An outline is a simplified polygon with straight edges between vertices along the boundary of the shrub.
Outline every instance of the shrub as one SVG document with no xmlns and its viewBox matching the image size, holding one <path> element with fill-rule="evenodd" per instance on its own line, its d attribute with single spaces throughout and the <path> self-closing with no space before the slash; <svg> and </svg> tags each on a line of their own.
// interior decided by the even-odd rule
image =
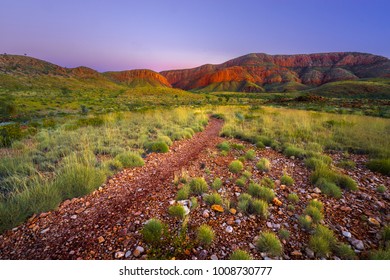
<svg viewBox="0 0 390 280">
<path fill-rule="evenodd" d="M 236 185 L 240 187 L 244 187 L 247 181 L 248 180 L 244 177 L 240 177 L 240 178 L 236 180 Z"/>
<path fill-rule="evenodd" d="M 295 211 L 295 206 L 294 206 L 290 204 L 288 205 L 287 206 L 287 210 L 291 211 Z"/>
<path fill-rule="evenodd" d="M 266 172 L 270 170 L 271 166 L 271 165 L 268 159 L 264 158 L 262 158 L 257 162 L 256 167 L 260 170 Z"/>
<path fill-rule="evenodd" d="M 280 229 L 278 232 L 279 236 L 282 240 L 288 240 L 290 236 L 290 232 L 288 230 L 284 229 Z"/>
<path fill-rule="evenodd" d="M 173 205 L 168 208 L 168 211 L 169 215 L 182 219 L 185 217 L 185 210 L 183 206 L 181 205 Z"/>
<path fill-rule="evenodd" d="M 234 143 L 231 145 L 233 149 L 238 150 L 243 150 L 245 148 L 243 144 L 238 143 Z"/>
<path fill-rule="evenodd" d="M 200 177 L 199 177 L 191 180 L 190 184 L 190 188 L 192 193 L 200 195 L 203 193 L 207 192 L 208 188 L 207 184 L 204 178 Z"/>
<path fill-rule="evenodd" d="M 369 257 L 371 260 L 390 260 L 390 248 L 386 249 L 382 249 L 371 251 Z"/>
<path fill-rule="evenodd" d="M 325 195 L 337 198 L 341 198 L 342 196 L 342 192 L 340 188 L 335 184 L 327 181 L 326 180 L 321 178 L 317 183 L 317 185 Z"/>
<path fill-rule="evenodd" d="M 286 174 L 284 174 L 281 178 L 281 184 L 283 184 L 288 186 L 292 186 L 294 183 L 294 182 L 293 178 Z"/>
<path fill-rule="evenodd" d="M 230 259 L 231 260 L 252 260 L 252 257 L 245 251 L 238 249 L 236 250 L 231 254 Z"/>
<path fill-rule="evenodd" d="M 263 142 L 259 141 L 257 142 L 256 143 L 256 147 L 259 149 L 264 149 L 265 148 L 265 144 L 264 146 Z"/>
<path fill-rule="evenodd" d="M 295 193 L 290 193 L 289 195 L 288 193 L 287 199 L 290 203 L 294 203 L 294 204 L 298 202 L 299 202 L 299 196 Z"/>
<path fill-rule="evenodd" d="M 146 222 L 141 231 L 141 233 L 145 242 L 151 244 L 158 244 L 163 236 L 165 226 L 160 220 L 153 218 Z"/>
<path fill-rule="evenodd" d="M 125 168 L 130 167 L 139 167 L 144 165 L 144 161 L 138 154 L 131 152 L 124 152 L 119 154 L 114 158 L 120 161 Z"/>
<path fill-rule="evenodd" d="M 387 159 L 375 159 L 370 161 L 367 165 L 369 169 L 375 172 L 378 172 L 385 175 L 390 176 L 390 160 L 389 158 Z"/>
<path fill-rule="evenodd" d="M 314 170 L 321 168 L 327 167 L 326 166 L 326 165 L 322 160 L 318 158 L 310 157 L 311 158 L 307 158 L 304 163 L 309 169 Z"/>
<path fill-rule="evenodd" d="M 214 193 L 210 195 L 206 195 L 204 198 L 204 200 L 207 204 L 211 205 L 215 204 L 222 205 L 223 203 L 222 198 L 219 193 Z"/>
<path fill-rule="evenodd" d="M 333 171 L 328 168 L 319 168 L 314 171 L 311 176 L 311 181 L 316 185 L 318 185 L 321 179 L 326 181 L 329 182 L 333 183 L 342 188 L 350 190 L 357 190 L 357 183 L 352 179 L 346 175 L 338 173 Z"/>
<path fill-rule="evenodd" d="M 256 244 L 257 249 L 261 252 L 265 252 L 271 256 L 279 256 L 282 254 L 283 250 L 282 245 L 280 241 L 274 233 L 268 232 L 264 232 L 260 234 Z"/>
<path fill-rule="evenodd" d="M 229 142 L 225 141 L 223 142 L 218 144 L 217 146 L 220 151 L 226 151 L 226 152 L 230 151 L 230 146 Z"/>
<path fill-rule="evenodd" d="M 302 149 L 294 146 L 289 146 L 285 148 L 283 152 L 287 157 L 291 157 L 293 156 L 297 158 L 303 158 L 306 154 L 305 150 Z"/>
<path fill-rule="evenodd" d="M 203 245 L 207 246 L 211 244 L 213 241 L 215 235 L 213 230 L 210 226 L 206 225 L 202 225 L 198 228 L 197 233 L 197 239 L 200 244 Z"/>
<path fill-rule="evenodd" d="M 112 159 L 105 162 L 104 163 L 105 168 L 109 171 L 112 172 L 116 172 L 123 168 L 123 166 L 121 162 L 119 160 L 115 159 Z"/>
<path fill-rule="evenodd" d="M 177 202 L 179 200 L 184 200 L 188 199 L 190 192 L 190 187 L 188 185 L 184 185 L 177 193 L 176 198 Z"/>
<path fill-rule="evenodd" d="M 255 158 L 256 154 L 254 150 L 248 150 L 245 154 L 245 158 L 248 160 L 253 160 Z"/>
<path fill-rule="evenodd" d="M 165 135 L 161 135 L 163 136 L 159 136 L 157 140 L 157 141 L 162 142 L 164 142 L 166 145 L 171 146 L 173 143 L 171 139 L 167 136 Z"/>
<path fill-rule="evenodd" d="M 271 178 L 267 177 L 263 177 L 261 181 L 261 185 L 271 189 L 274 189 L 275 188 L 275 184 L 273 180 Z"/>
<path fill-rule="evenodd" d="M 196 209 L 198 206 L 198 202 L 196 197 L 192 197 L 190 198 L 191 204 L 191 210 Z"/>
<path fill-rule="evenodd" d="M 298 222 L 301 226 L 302 228 L 306 230 L 310 230 L 312 227 L 312 220 L 311 216 L 307 215 L 301 215 L 303 216 L 299 216 L 298 221 Z"/>
<path fill-rule="evenodd" d="M 336 255 L 342 259 L 347 260 L 352 260 L 356 259 L 356 254 L 354 250 L 348 245 L 343 243 L 339 244 L 335 247 Z"/>
<path fill-rule="evenodd" d="M 309 206 L 305 209 L 304 214 L 309 215 L 312 219 L 312 221 L 316 224 L 317 224 L 323 219 L 323 215 L 319 209 L 313 206 Z"/>
<path fill-rule="evenodd" d="M 323 211 L 323 204 L 322 202 L 315 199 L 314 199 L 310 201 L 309 200 L 308 207 L 314 207 L 318 209 L 319 211 Z"/>
<path fill-rule="evenodd" d="M 238 173 L 243 170 L 244 167 L 241 161 L 237 160 L 232 161 L 229 165 L 229 171 L 233 173 Z"/>
<path fill-rule="evenodd" d="M 312 235 L 309 241 L 309 246 L 312 251 L 318 256 L 321 257 L 327 257 L 331 252 L 331 250 L 329 242 L 320 236 L 318 236 L 314 235 L 313 237 Z"/>
<path fill-rule="evenodd" d="M 352 169 L 356 167 L 356 166 L 355 162 L 354 162 L 350 160 L 343 160 L 339 162 L 336 166 L 346 169 Z"/>
<path fill-rule="evenodd" d="M 389 244 L 390 246 L 390 225 L 386 225 L 388 226 L 384 226 L 381 232 L 382 241 L 383 241 L 385 246 L 386 248 Z"/>
<path fill-rule="evenodd" d="M 383 185 L 379 185 L 381 186 L 378 186 L 376 190 L 377 190 L 377 192 L 381 193 L 385 193 L 386 189 L 387 188 Z"/>
<path fill-rule="evenodd" d="M 261 191 L 261 186 L 255 183 L 251 182 L 248 187 L 248 192 L 251 196 L 255 197 L 259 197 L 260 189 Z"/>
<path fill-rule="evenodd" d="M 215 190 L 219 190 L 221 188 L 222 184 L 222 180 L 220 178 L 216 178 L 213 182 L 211 186 L 212 189 Z"/>
<path fill-rule="evenodd" d="M 251 199 L 249 203 L 249 212 L 260 216 L 265 219 L 268 217 L 268 205 L 265 201 L 257 199 Z"/>
<path fill-rule="evenodd" d="M 248 212 L 250 203 L 250 200 L 239 200 L 237 206 L 238 210 L 245 213 Z"/>
<path fill-rule="evenodd" d="M 148 142 L 144 145 L 147 151 L 150 152 L 165 153 L 169 152 L 169 147 L 165 142 L 161 141 L 157 141 L 153 142 Z"/>
<path fill-rule="evenodd" d="M 19 124 L 9 124 L 0 127 L 0 146 L 7 147 L 11 146 L 12 143 L 17 140 L 21 139 L 23 135 L 21 128 Z"/>
<path fill-rule="evenodd" d="M 273 190 L 265 187 L 260 187 L 259 192 L 257 196 L 258 197 L 270 203 L 275 198 L 275 194 Z"/>
<path fill-rule="evenodd" d="M 249 171 L 247 170 L 243 172 L 242 175 L 244 178 L 249 179 L 252 175 L 253 174 Z"/>
<path fill-rule="evenodd" d="M 79 119 L 77 121 L 77 126 L 81 127 L 86 126 L 91 126 L 98 127 L 103 125 L 104 124 L 104 120 L 102 118 L 98 117 L 93 117 L 89 118 L 85 118 Z"/>
</svg>

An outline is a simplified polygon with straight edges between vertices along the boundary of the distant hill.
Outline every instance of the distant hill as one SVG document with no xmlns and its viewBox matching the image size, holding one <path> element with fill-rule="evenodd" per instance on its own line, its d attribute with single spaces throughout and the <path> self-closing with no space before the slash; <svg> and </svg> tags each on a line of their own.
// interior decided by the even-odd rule
<svg viewBox="0 0 390 280">
<path fill-rule="evenodd" d="M 173 87 L 169 83 L 165 77 L 158 73 L 151 70 L 145 69 L 139 70 L 132 70 L 116 72 L 107 72 L 103 73 L 106 77 L 115 82 L 119 83 L 124 84 L 131 87 L 143 86 L 164 87 Z"/>
<path fill-rule="evenodd" d="M 390 77 L 390 60 L 384 57 L 370 54 L 350 52 L 340 52 L 336 53 L 328 53 L 293 55 L 269 55 L 261 53 L 256 53 L 250 54 L 233 59 L 221 64 L 213 65 L 209 64 L 190 69 L 161 71 L 161 74 L 166 77 L 168 81 L 172 86 L 187 90 L 210 91 L 273 92 L 293 91 L 316 87 L 330 82 L 350 80 L 357 80 L 362 78 L 385 77 Z"/>
</svg>

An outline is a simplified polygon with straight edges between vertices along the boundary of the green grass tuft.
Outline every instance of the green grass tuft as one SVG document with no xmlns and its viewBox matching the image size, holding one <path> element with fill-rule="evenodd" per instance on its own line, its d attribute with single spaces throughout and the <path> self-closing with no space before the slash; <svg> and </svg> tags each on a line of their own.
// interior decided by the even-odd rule
<svg viewBox="0 0 390 280">
<path fill-rule="evenodd" d="M 213 230 L 210 226 L 206 225 L 202 225 L 198 228 L 197 233 L 197 240 L 201 245 L 208 246 L 213 242 L 215 234 Z"/>
<path fill-rule="evenodd" d="M 229 165 L 229 171 L 233 173 L 238 173 L 242 171 L 244 167 L 241 161 L 237 160 L 232 161 Z"/>
<path fill-rule="evenodd" d="M 252 258 L 249 253 L 248 253 L 245 251 L 238 249 L 236 250 L 231 254 L 230 259 L 231 260 L 252 260 Z"/>
<path fill-rule="evenodd" d="M 283 248 L 281 243 L 277 236 L 273 233 L 269 232 L 262 232 L 259 236 L 258 241 L 257 239 L 256 245 L 257 249 L 261 252 L 265 252 L 271 256 L 279 256 L 283 253 Z"/>
<path fill-rule="evenodd" d="M 264 158 L 262 158 L 257 162 L 256 167 L 260 170 L 266 172 L 270 170 L 271 169 L 271 165 L 268 159 Z"/>
<path fill-rule="evenodd" d="M 195 194 L 200 195 L 206 192 L 207 192 L 208 188 L 207 184 L 204 178 L 200 177 L 199 177 L 191 180 L 190 185 L 191 192 Z"/>
</svg>

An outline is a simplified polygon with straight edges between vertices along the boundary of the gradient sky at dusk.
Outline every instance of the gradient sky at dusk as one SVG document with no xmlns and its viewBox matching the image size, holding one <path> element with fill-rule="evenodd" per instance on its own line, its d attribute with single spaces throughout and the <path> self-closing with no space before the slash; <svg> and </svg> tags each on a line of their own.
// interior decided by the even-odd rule
<svg viewBox="0 0 390 280">
<path fill-rule="evenodd" d="M 146 68 L 158 70 L 195 67 L 207 63 L 220 63 L 235 57 L 254 52 L 263 52 L 271 54 L 287 54 L 344 51 L 353 51 L 366 52 L 390 57 L 390 0 L 360 0 L 289 0 L 195 0 L 191 1 L 181 0 L 105 0 L 0 0 L 0 53 L 25 54 L 67 67 L 87 66 L 100 71 Z"/>
</svg>

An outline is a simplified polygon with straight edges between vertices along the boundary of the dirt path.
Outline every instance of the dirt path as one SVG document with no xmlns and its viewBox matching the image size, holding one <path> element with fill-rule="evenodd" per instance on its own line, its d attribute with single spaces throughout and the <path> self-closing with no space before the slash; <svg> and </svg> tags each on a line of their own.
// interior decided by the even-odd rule
<svg viewBox="0 0 390 280">
<path fill-rule="evenodd" d="M 171 152 L 164 154 L 150 154 L 145 160 L 145 165 L 140 168 L 124 170 L 110 179 L 104 187 L 85 197 L 63 202 L 57 210 L 32 217 L 24 224 L 0 236 L 0 259 L 110 259 L 115 258 L 115 252 L 124 252 L 135 247 L 140 242 L 138 233 L 144 221 L 152 217 L 160 217 L 165 215 L 169 202 L 176 194 L 176 190 L 172 183 L 174 174 L 190 164 L 206 149 L 214 146 L 222 139 L 217 136 L 222 126 L 222 120 L 212 119 L 204 131 L 196 134 L 192 139 L 175 142 L 171 147 Z"/>
</svg>

